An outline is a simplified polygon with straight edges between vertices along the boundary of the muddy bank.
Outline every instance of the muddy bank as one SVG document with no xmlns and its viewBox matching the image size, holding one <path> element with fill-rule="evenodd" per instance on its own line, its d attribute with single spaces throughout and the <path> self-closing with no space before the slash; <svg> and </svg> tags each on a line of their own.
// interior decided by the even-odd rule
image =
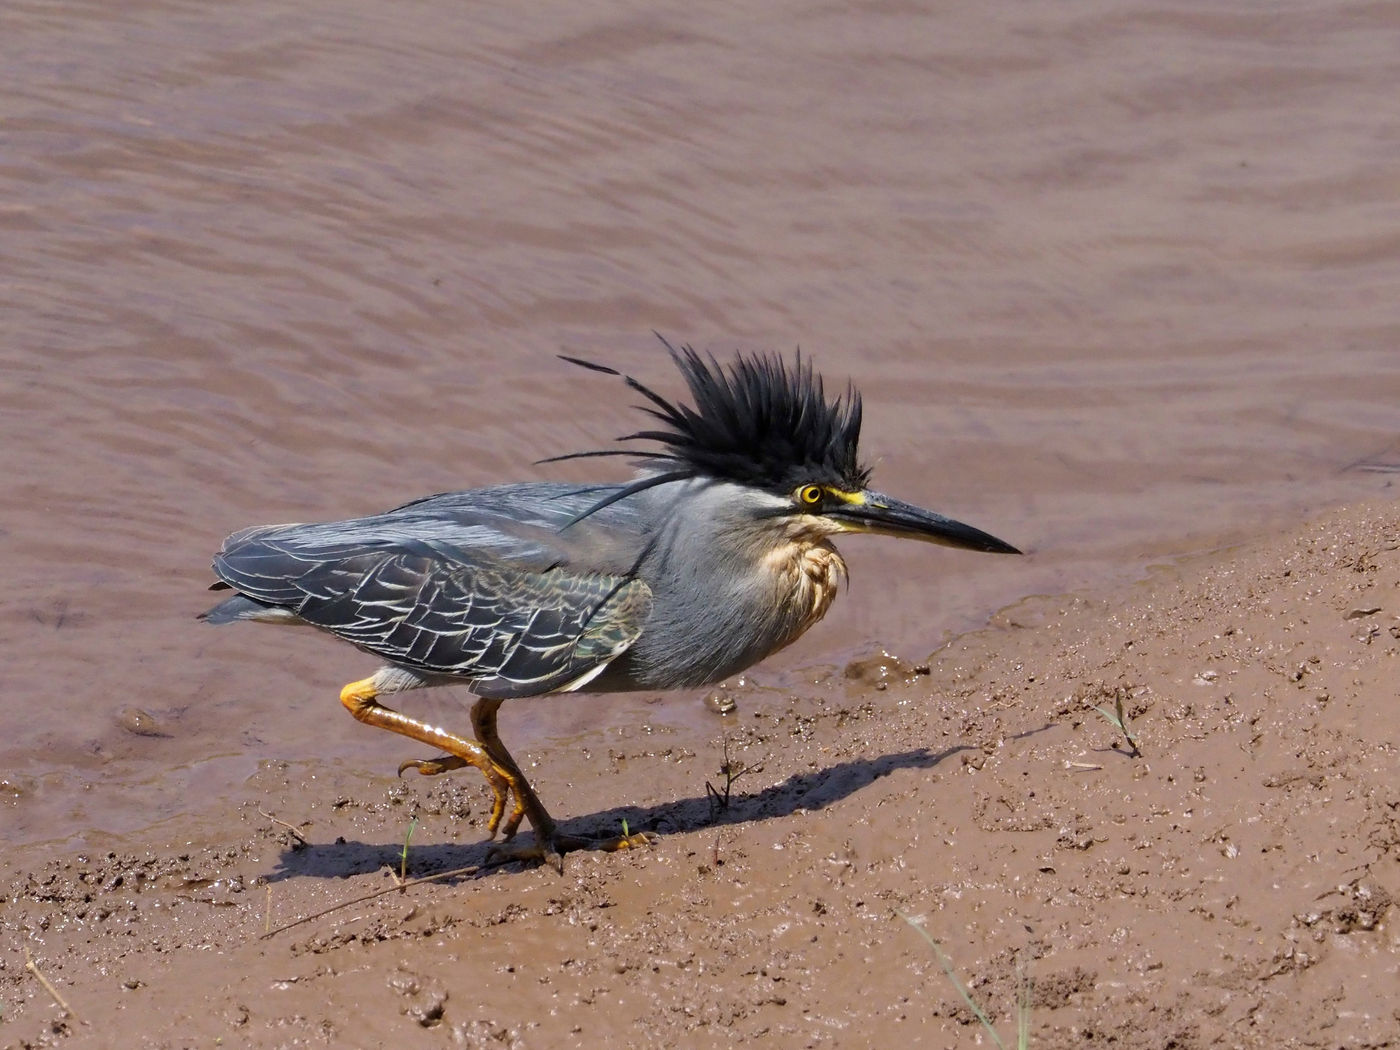
<svg viewBox="0 0 1400 1050">
<path fill-rule="evenodd" d="M 654 829 L 661 842 L 636 854 L 570 854 L 564 874 L 516 865 L 479 870 L 487 793 L 475 778 L 371 779 L 339 763 L 266 761 L 236 794 L 122 840 L 37 845 L 5 855 L 0 1040 L 6 1046 L 570 1046 L 722 1046 L 758 1038 L 773 1046 L 987 1046 L 987 1040 L 909 919 L 933 936 L 1008 1039 L 1022 973 L 1028 974 L 1034 1047 L 1392 1047 L 1400 1044 L 1400 939 L 1396 932 L 1400 837 L 1395 676 L 1400 640 L 1400 516 L 1387 504 L 1341 510 L 1284 536 L 1177 565 L 1126 591 L 1022 602 L 919 665 L 876 654 L 845 667 L 814 667 L 801 690 L 732 686 L 738 710 L 717 720 L 709 747 L 683 747 L 661 718 L 582 733 L 569 781 L 552 773 L 549 753 L 529 754 L 537 784 L 573 830 Z M 392 890 L 401 871 L 411 879 L 459 867 L 467 874 Z M 388 892 L 264 936 L 269 930 L 385 888 Z M 1122 706 L 1131 740 L 1102 714 Z"/>
</svg>

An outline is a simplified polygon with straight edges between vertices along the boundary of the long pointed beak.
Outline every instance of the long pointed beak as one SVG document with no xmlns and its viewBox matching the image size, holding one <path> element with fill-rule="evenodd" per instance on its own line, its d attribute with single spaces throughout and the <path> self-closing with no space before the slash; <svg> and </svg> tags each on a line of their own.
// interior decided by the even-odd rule
<svg viewBox="0 0 1400 1050">
<path fill-rule="evenodd" d="M 922 540 L 947 546 L 984 552 L 1021 554 L 1017 548 L 979 529 L 880 493 L 866 490 L 850 502 L 844 502 L 823 512 L 824 516 L 837 522 L 843 531 L 875 533 Z"/>
</svg>

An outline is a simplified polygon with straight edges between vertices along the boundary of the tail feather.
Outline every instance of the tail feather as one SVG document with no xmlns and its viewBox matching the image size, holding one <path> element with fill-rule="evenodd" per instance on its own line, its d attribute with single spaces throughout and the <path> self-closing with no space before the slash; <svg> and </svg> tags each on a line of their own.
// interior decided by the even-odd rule
<svg viewBox="0 0 1400 1050">
<path fill-rule="evenodd" d="M 271 623 L 289 623 L 302 622 L 296 615 L 288 610 L 259 602 L 242 594 L 238 594 L 221 602 L 217 605 L 198 615 L 197 619 L 216 625 L 221 625 L 238 621 L 251 621 Z"/>
</svg>

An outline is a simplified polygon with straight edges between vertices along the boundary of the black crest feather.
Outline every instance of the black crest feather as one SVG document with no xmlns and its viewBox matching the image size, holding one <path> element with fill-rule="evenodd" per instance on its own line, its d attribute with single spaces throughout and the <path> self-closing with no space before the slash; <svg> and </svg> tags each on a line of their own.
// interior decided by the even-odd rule
<svg viewBox="0 0 1400 1050">
<path fill-rule="evenodd" d="M 660 427 L 625 435 L 619 441 L 657 441 L 663 448 L 650 451 L 611 450 L 560 456 L 553 460 L 628 454 L 658 471 L 615 494 L 618 499 L 651 485 L 692 477 L 713 477 L 784 493 L 806 483 L 822 483 L 853 491 L 864 488 L 871 472 L 857 459 L 862 412 L 860 394 L 849 386 L 845 394 L 828 401 L 821 378 L 799 352 L 792 366 L 776 355 L 737 355 L 727 367 L 687 346 L 675 347 L 658 335 L 687 383 L 693 405 L 668 400 L 630 376 L 622 376 L 628 386 L 648 400 L 640 409 L 659 421 Z M 566 356 L 567 361 L 602 372 L 621 376 L 616 370 Z"/>
</svg>

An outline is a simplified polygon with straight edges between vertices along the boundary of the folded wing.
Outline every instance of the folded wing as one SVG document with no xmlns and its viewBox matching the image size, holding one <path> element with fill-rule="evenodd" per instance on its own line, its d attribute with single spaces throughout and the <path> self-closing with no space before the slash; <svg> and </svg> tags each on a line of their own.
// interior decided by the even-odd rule
<svg viewBox="0 0 1400 1050">
<path fill-rule="evenodd" d="M 644 583 L 623 574 L 584 572 L 561 566 L 521 566 L 442 543 L 409 539 L 359 541 L 282 526 L 250 529 L 231 537 L 213 563 L 218 577 L 244 597 L 230 599 L 226 606 L 250 601 L 273 615 L 263 617 L 236 607 L 221 617 L 212 609 L 209 619 L 287 617 L 315 625 L 391 662 L 423 672 L 464 678 L 478 695 L 503 699 L 579 687 L 634 643 L 651 608 L 651 592 Z"/>
</svg>

